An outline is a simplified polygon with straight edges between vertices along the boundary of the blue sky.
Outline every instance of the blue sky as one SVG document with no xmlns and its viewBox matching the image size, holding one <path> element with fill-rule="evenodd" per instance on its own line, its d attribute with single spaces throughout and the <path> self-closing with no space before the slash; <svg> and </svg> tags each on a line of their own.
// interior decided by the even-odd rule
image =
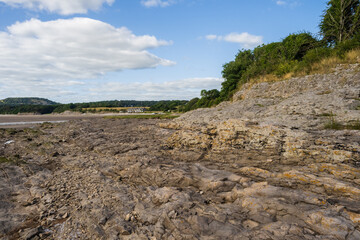
<svg viewBox="0 0 360 240">
<path fill-rule="evenodd" d="M 232 60 L 240 48 L 252 48 L 260 44 L 279 41 L 291 33 L 307 31 L 317 34 L 322 12 L 326 7 L 327 0 L 132 0 L 0 0 L 0 99 L 8 97 L 45 97 L 62 103 L 122 99 L 143 100 L 188 99 L 199 96 L 200 89 L 221 88 L 221 72 L 223 64 Z"/>
</svg>

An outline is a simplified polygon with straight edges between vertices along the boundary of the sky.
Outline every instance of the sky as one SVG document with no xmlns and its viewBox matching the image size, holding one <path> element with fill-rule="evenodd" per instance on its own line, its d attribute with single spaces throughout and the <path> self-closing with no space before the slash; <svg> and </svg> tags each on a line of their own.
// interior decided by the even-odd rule
<svg viewBox="0 0 360 240">
<path fill-rule="evenodd" d="M 201 89 L 220 89 L 223 81 L 221 77 L 222 66 L 233 59 L 240 49 L 252 49 L 259 45 L 282 40 L 289 34 L 307 31 L 317 35 L 319 31 L 318 25 L 322 14 L 326 7 L 327 0 L 0 0 L 0 99 L 11 97 L 41 97 L 62 103 L 110 100 L 188 100 L 199 96 Z"/>
</svg>

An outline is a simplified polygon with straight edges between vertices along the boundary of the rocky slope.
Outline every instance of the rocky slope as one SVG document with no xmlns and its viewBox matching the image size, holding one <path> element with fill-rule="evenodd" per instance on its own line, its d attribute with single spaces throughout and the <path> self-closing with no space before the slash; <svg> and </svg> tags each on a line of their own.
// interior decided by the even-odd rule
<svg viewBox="0 0 360 240">
<path fill-rule="evenodd" d="M 176 150 L 182 149 L 188 151 L 202 152 L 201 161 L 219 165 L 218 169 L 223 169 L 247 180 L 239 180 L 233 188 L 219 191 L 224 203 L 237 205 L 248 219 L 242 222 L 243 227 L 245 222 L 251 221 L 253 227 L 249 235 L 251 239 L 360 239 L 360 130 L 336 130 L 324 128 L 330 123 L 360 129 L 360 81 L 359 64 L 345 67 L 339 66 L 333 73 L 325 75 L 314 75 L 273 83 L 262 83 L 254 85 L 245 85 L 234 97 L 234 101 L 225 103 L 210 109 L 201 109 L 185 114 L 177 120 L 162 126 L 178 130 L 168 139 L 168 146 Z"/>
<path fill-rule="evenodd" d="M 0 239 L 7 239 L 300 239 L 360 239 L 360 130 L 338 130 L 324 129 L 324 125 L 332 119 L 345 125 L 354 124 L 360 119 L 360 79 L 359 66 L 354 65 L 349 69 L 338 68 L 333 74 L 311 76 L 274 83 L 264 83 L 245 87 L 235 95 L 234 100 L 211 109 L 200 109 L 186 114 L 175 120 L 143 120 L 131 119 L 123 120 L 95 119 L 77 120 L 60 124 L 44 124 L 38 128 L 19 130 L 0 130 Z"/>
</svg>

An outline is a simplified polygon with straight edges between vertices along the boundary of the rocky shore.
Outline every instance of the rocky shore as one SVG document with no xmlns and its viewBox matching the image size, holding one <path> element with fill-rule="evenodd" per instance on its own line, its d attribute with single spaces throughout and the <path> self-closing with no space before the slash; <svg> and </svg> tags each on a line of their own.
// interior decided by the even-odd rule
<svg viewBox="0 0 360 240">
<path fill-rule="evenodd" d="M 360 70 L 358 64 L 345 68 L 340 66 L 331 74 L 296 78 L 281 82 L 246 85 L 234 96 L 234 100 L 210 109 L 200 109 L 187 113 L 175 120 L 103 119 L 99 118 L 78 120 L 57 124 L 46 124 L 30 129 L 0 129 L 0 239 L 245 239 L 333 239 L 360 240 L 360 131 L 355 129 L 360 119 Z"/>
</svg>

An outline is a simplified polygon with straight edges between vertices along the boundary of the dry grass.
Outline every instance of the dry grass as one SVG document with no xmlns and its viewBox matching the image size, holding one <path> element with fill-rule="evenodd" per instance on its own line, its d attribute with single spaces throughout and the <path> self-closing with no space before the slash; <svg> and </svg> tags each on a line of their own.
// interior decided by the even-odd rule
<svg viewBox="0 0 360 240">
<path fill-rule="evenodd" d="M 293 77 L 293 73 L 288 73 L 285 75 L 280 77 L 276 75 L 272 74 L 269 74 L 263 75 L 259 77 L 252 79 L 248 82 L 248 87 L 246 88 L 251 89 L 255 84 L 262 83 L 271 83 L 285 80 L 289 79 Z"/>
<path fill-rule="evenodd" d="M 336 57 L 330 57 L 324 59 L 318 63 L 315 63 L 311 68 L 310 74 L 323 73 L 329 73 L 329 70 L 335 68 L 337 65 L 342 63 L 342 61 L 340 58 Z"/>
<path fill-rule="evenodd" d="M 356 49 L 350 51 L 346 53 L 343 59 L 339 57 L 332 56 L 324 59 L 314 64 L 309 69 L 301 70 L 303 71 L 290 72 L 280 77 L 274 74 L 267 74 L 250 80 L 248 86 L 249 90 L 254 85 L 258 83 L 269 82 L 275 82 L 280 81 L 287 80 L 294 77 L 302 77 L 307 75 L 320 74 L 327 74 L 333 72 L 336 67 L 341 63 L 343 68 L 348 67 L 345 65 L 349 64 L 360 63 L 360 49 Z"/>
<path fill-rule="evenodd" d="M 330 57 L 326 58 L 319 62 L 314 64 L 311 68 L 309 74 L 317 74 L 315 73 L 323 74 L 331 72 L 334 68 L 340 64 L 344 65 L 349 64 L 360 63 L 360 49 L 356 49 L 350 51 L 346 53 L 343 59 L 338 57 Z M 346 65 L 342 67 L 346 68 Z"/>
<path fill-rule="evenodd" d="M 357 50 L 353 50 L 347 53 L 346 56 L 347 60 L 351 62 L 360 63 L 360 49 L 355 49 Z"/>
</svg>

